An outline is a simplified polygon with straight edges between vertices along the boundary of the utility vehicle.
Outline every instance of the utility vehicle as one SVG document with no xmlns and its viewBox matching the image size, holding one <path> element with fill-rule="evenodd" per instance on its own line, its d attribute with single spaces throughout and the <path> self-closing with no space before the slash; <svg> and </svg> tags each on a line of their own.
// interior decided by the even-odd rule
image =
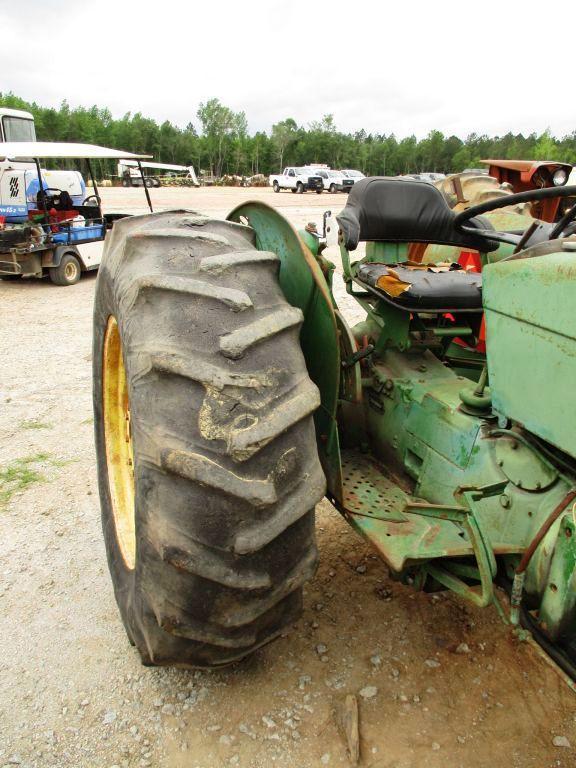
<svg viewBox="0 0 576 768">
<path fill-rule="evenodd" d="M 346 291 L 365 309 L 365 320 L 350 328 L 331 293 L 334 267 L 320 251 L 318 236 L 306 231 L 298 234 L 279 212 L 261 202 L 242 203 L 223 221 L 182 210 L 119 220 L 107 242 L 96 290 L 93 351 L 95 427 L 103 527 L 114 588 L 126 630 L 145 664 L 215 667 L 241 659 L 285 630 L 300 612 L 303 586 L 315 571 L 314 505 L 325 495 L 381 556 L 394 577 L 421 590 L 450 590 L 480 608 L 497 602 L 497 584 L 511 592 L 510 622 L 525 624 L 566 669 L 572 670 L 576 625 L 576 422 L 572 389 L 576 374 L 576 270 L 575 207 L 556 224 L 529 219 L 523 231 L 499 226 L 502 208 L 575 195 L 576 187 L 538 189 L 489 200 L 461 211 L 452 210 L 441 191 L 428 182 L 376 176 L 356 182 L 337 221 Z M 450 256 L 463 250 L 481 254 L 482 274 L 461 268 Z M 436 249 L 436 262 L 424 263 L 408 255 L 417 244 Z M 485 354 L 475 349 L 484 313 L 488 330 Z"/>
<path fill-rule="evenodd" d="M 0 216 L 13 215 L 13 206 L 27 203 L 29 208 L 33 208 L 40 188 L 37 169 L 30 156 L 26 155 L 19 161 L 7 159 L 0 160 Z M 25 143 L 28 148 L 36 141 L 35 127 L 33 115 L 27 111 L 5 108 L 0 108 L 0 154 L 7 143 Z M 86 196 L 86 185 L 80 172 L 76 171 L 42 169 L 43 189 L 57 189 L 70 195 L 74 204 L 81 205 Z"/>
<path fill-rule="evenodd" d="M 90 244 L 102 242 L 116 220 L 125 215 L 120 213 L 103 213 L 98 189 L 90 160 L 130 158 L 139 163 L 141 156 L 95 145 L 25 141 L 0 143 L 0 252 L 0 280 L 15 280 L 27 276 L 43 277 L 47 275 L 54 284 L 68 287 L 79 281 L 82 272 L 97 269 L 101 259 L 101 248 L 93 248 Z M 41 168 L 41 159 L 84 159 L 88 167 L 94 192 L 86 197 L 85 186 L 83 194 L 74 195 L 65 187 L 70 177 L 75 171 L 47 171 Z M 50 186 L 62 182 L 63 188 Z M 151 211 L 150 197 L 146 188 L 146 193 Z"/>
</svg>

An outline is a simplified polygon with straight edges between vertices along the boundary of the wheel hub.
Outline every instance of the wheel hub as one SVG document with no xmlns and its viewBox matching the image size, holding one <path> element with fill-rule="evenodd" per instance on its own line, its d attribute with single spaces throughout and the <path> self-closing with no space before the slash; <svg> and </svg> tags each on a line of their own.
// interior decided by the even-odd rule
<svg viewBox="0 0 576 768">
<path fill-rule="evenodd" d="M 71 262 L 69 262 L 65 267 L 65 275 L 68 280 L 72 280 L 76 278 L 77 270 L 75 264 Z"/>
</svg>

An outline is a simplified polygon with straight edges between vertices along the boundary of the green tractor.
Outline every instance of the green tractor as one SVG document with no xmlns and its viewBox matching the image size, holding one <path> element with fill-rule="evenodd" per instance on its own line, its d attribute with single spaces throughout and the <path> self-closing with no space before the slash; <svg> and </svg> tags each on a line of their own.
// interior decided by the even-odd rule
<svg viewBox="0 0 576 768">
<path fill-rule="evenodd" d="M 525 231 L 496 228 L 505 207 L 576 194 L 576 187 L 541 189 L 499 197 L 456 213 L 440 190 L 423 181 L 374 177 L 356 183 L 337 221 L 346 288 L 366 312 L 365 320 L 349 328 L 331 292 L 334 267 L 321 253 L 321 240 L 312 232 L 297 233 L 283 216 L 261 201 L 242 204 L 223 221 L 181 210 L 119 220 L 108 240 L 97 283 L 94 343 L 94 408 L 103 526 L 114 589 L 128 637 L 147 665 L 216 667 L 239 660 L 280 634 L 301 613 L 302 587 L 317 568 L 313 509 L 325 494 L 348 522 L 374 546 L 394 577 L 421 590 L 450 590 L 479 607 L 495 603 L 497 585 L 510 591 L 512 624 L 524 623 L 567 670 L 576 646 L 576 420 L 570 382 L 576 381 L 576 239 L 572 238 L 576 206 L 554 224 L 518 216 L 512 220 L 528 222 Z M 483 273 L 468 271 L 453 263 L 455 252 L 480 253 Z M 410 260 L 415 246 L 427 249 L 426 261 Z M 486 351 L 477 343 L 486 324 Z M 353 260 L 358 245 L 366 243 L 361 258 Z"/>
</svg>

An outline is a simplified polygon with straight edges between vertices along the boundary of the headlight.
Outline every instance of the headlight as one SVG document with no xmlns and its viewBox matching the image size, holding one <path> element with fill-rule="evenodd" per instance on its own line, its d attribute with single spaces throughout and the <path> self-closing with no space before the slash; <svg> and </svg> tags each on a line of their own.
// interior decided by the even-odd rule
<svg viewBox="0 0 576 768">
<path fill-rule="evenodd" d="M 565 184 L 568 178 L 567 173 L 564 169 L 560 168 L 555 171 L 553 175 L 553 182 L 554 186 L 560 186 Z"/>
</svg>

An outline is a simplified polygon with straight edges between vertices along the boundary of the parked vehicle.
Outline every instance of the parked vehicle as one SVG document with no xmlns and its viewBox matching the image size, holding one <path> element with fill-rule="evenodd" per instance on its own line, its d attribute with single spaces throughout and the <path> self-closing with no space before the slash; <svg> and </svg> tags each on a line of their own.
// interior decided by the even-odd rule
<svg viewBox="0 0 576 768">
<path fill-rule="evenodd" d="M 324 188 L 323 183 L 323 179 L 314 171 L 308 167 L 286 167 L 282 174 L 269 176 L 269 183 L 273 188 L 274 192 L 278 193 L 283 189 L 290 189 L 291 192 L 300 194 L 306 191 L 314 191 L 318 194 L 322 193 Z"/>
<path fill-rule="evenodd" d="M 155 187 L 157 188 L 161 186 L 160 179 L 156 176 L 148 174 L 141 175 L 140 171 L 136 168 L 126 168 L 125 166 L 121 173 L 122 182 L 122 186 L 127 187 L 140 187 L 145 186 L 150 188 Z"/>
<path fill-rule="evenodd" d="M 314 172 L 322 178 L 324 190 L 331 193 L 342 192 L 349 192 L 355 182 L 352 178 L 348 178 L 343 172 L 330 169 L 318 168 L 313 168 Z"/>
<path fill-rule="evenodd" d="M 193 166 L 186 166 L 154 162 L 141 162 L 139 167 L 138 162 L 125 159 L 118 164 L 117 174 L 122 180 L 123 187 L 140 187 L 144 185 L 150 187 L 158 187 L 172 183 L 175 178 L 192 186 L 200 186 Z M 140 168 L 155 171 L 155 173 L 141 175 Z"/>
<path fill-rule="evenodd" d="M 0 216 L 14 215 L 14 206 L 19 205 L 33 209 L 36 204 L 36 199 L 39 189 L 39 178 L 36 166 L 28 155 L 22 162 L 0 160 Z M 0 152 L 5 142 L 36 142 L 36 135 L 33 115 L 27 111 L 4 108 L 0 108 Z M 81 173 L 73 170 L 50 170 L 42 169 L 43 186 L 44 190 L 57 189 L 70 195 L 74 204 L 80 205 L 86 196 L 86 185 Z"/>
<path fill-rule="evenodd" d="M 56 285 L 69 286 L 79 281 L 82 272 L 97 269 L 101 260 L 101 248 L 79 247 L 104 240 L 115 221 L 126 215 L 118 213 L 103 213 L 98 189 L 91 167 L 91 160 L 131 158 L 139 161 L 143 156 L 93 145 L 24 141 L 26 142 L 0 142 L 0 280 L 16 280 L 24 276 L 49 277 Z M 89 195 L 73 195 L 65 188 L 50 186 L 55 181 L 63 184 L 73 172 L 47 172 L 41 168 L 40 160 L 49 159 L 85 159 L 92 179 L 93 193 Z M 36 167 L 36 180 L 31 179 L 32 170 L 28 166 Z M 146 195 L 151 208 L 149 194 L 146 188 Z"/>
<path fill-rule="evenodd" d="M 462 172 L 449 175 L 435 182 L 453 211 L 458 213 L 481 204 L 502 199 L 513 200 L 509 204 L 486 214 L 486 218 L 495 229 L 504 229 L 512 231 L 524 231 L 536 220 L 555 221 L 571 206 L 571 197 L 554 196 L 534 201 L 515 202 L 514 193 L 526 192 L 563 186 L 567 184 L 570 165 L 556 162 L 537 161 L 480 160 L 488 169 L 468 169 Z M 410 260 L 434 264 L 446 250 L 438 245 L 414 242 L 410 248 Z M 450 254 L 450 260 L 460 263 L 464 268 L 481 271 L 482 265 L 480 253 L 467 248 L 459 252 L 454 248 Z M 497 253 L 502 258 L 513 254 L 514 248 L 506 242 L 501 242 Z"/>
<path fill-rule="evenodd" d="M 480 161 L 488 167 L 489 176 L 496 179 L 501 185 L 507 184 L 515 192 L 523 192 L 541 188 L 560 187 L 568 184 L 572 168 L 571 164 L 554 161 L 536 161 L 488 159 Z M 550 222 L 555 220 L 565 213 L 571 202 L 571 198 L 552 198 L 532 205 L 532 212 L 535 218 Z"/>
<path fill-rule="evenodd" d="M 31 141 L 36 141 L 34 118 L 32 114 L 26 111 L 0 107 L 0 142 Z"/>
<path fill-rule="evenodd" d="M 341 172 L 346 178 L 351 179 L 355 183 L 367 177 L 360 171 L 352 169 L 342 169 Z"/>
<path fill-rule="evenodd" d="M 498 587 L 511 593 L 510 624 L 523 623 L 564 668 L 576 674 L 576 437 L 572 388 L 576 375 L 575 250 L 576 211 L 557 224 L 531 220 L 523 230 L 497 225 L 500 209 L 574 195 L 576 187 L 543 188 L 492 199 L 457 213 L 435 185 L 411 179 L 375 177 L 356 182 L 338 219 L 343 275 L 348 293 L 366 313 L 361 322 L 350 328 L 339 309 L 331 285 L 334 266 L 321 255 L 315 226 L 298 234 L 284 217 L 264 202 L 244 202 L 223 221 L 172 211 L 118 223 L 107 246 L 95 296 L 93 369 L 96 441 L 103 526 L 112 579 L 126 631 L 147 665 L 219 667 L 242 658 L 284 632 L 301 611 L 302 589 L 317 567 L 313 507 L 325 495 L 383 559 L 396 579 L 421 591 L 449 590 L 475 607 L 500 606 Z M 488 329 L 486 351 L 464 365 L 454 342 L 478 337 L 484 312 Z M 478 251 L 485 269 L 479 274 L 451 263 L 452 251 Z M 411 242 L 440 248 L 436 263 L 416 265 L 409 256 Z"/>
<path fill-rule="evenodd" d="M 422 173 L 406 174 L 400 178 L 409 178 L 422 181 L 433 184 L 442 180 L 446 178 L 446 175 L 442 173 L 430 172 L 420 172 Z"/>
</svg>

